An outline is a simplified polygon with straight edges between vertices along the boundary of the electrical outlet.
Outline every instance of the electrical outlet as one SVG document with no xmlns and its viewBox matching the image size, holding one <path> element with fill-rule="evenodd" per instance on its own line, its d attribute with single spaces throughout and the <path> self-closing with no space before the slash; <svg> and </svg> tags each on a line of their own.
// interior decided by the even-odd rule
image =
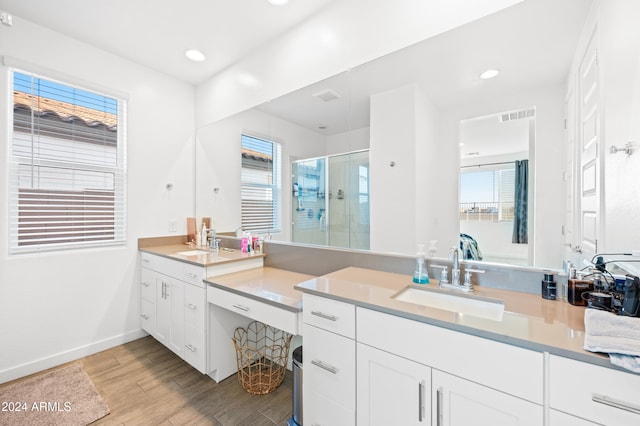
<svg viewBox="0 0 640 426">
<path fill-rule="evenodd" d="M 169 220 L 168 225 L 168 231 L 171 232 L 177 232 L 177 221 L 175 220 Z"/>
</svg>

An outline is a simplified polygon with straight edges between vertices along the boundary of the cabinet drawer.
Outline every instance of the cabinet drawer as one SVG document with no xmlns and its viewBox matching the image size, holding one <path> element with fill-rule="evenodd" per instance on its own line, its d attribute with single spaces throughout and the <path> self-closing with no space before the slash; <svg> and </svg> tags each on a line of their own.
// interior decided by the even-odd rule
<svg viewBox="0 0 640 426">
<path fill-rule="evenodd" d="M 172 260 L 164 257 L 159 256 L 155 256 L 153 260 L 153 266 L 154 270 L 165 275 L 182 280 L 183 280 L 183 267 L 184 263 L 176 260 Z"/>
<path fill-rule="evenodd" d="M 203 281 L 205 277 L 205 268 L 200 266 L 184 263 L 183 266 L 183 275 L 182 279 L 186 282 L 200 287 L 205 288 L 205 285 Z"/>
<path fill-rule="evenodd" d="M 640 375 L 620 371 L 573 360 L 562 357 L 550 355 L 550 406 L 555 409 L 581 417 L 598 423 L 622 425 L 640 425 Z"/>
<path fill-rule="evenodd" d="M 143 252 L 141 252 L 141 267 L 150 269 L 154 269 L 154 260 L 155 256 L 151 254 Z"/>
<path fill-rule="evenodd" d="M 184 304 L 185 308 L 184 311 L 185 323 L 201 330 L 205 329 L 206 290 L 197 286 L 189 284 L 185 284 L 184 291 Z"/>
<path fill-rule="evenodd" d="M 303 317 L 305 323 L 351 338 L 355 338 L 355 307 L 354 305 L 338 301 L 305 293 L 303 296 Z"/>
<path fill-rule="evenodd" d="M 141 328 L 150 334 L 155 336 L 156 326 L 156 307 L 154 303 L 145 299 L 141 299 Z"/>
<path fill-rule="evenodd" d="M 303 416 L 304 424 L 309 424 L 315 426 L 351 426 L 355 425 L 355 410 L 346 408 L 325 396 L 312 391 L 308 392 L 305 389 L 303 401 Z"/>
<path fill-rule="evenodd" d="M 212 286 L 207 286 L 207 300 L 208 302 L 244 316 L 264 323 L 294 335 L 298 335 L 298 312 L 289 311 L 281 308 L 246 297 Z"/>
<path fill-rule="evenodd" d="M 355 341 L 304 323 L 304 355 L 303 360 L 304 368 L 303 393 L 306 395 L 312 392 L 322 395 L 349 410 L 355 410 L 355 394 L 356 364 Z M 306 414 L 305 415 L 305 423 L 307 423 Z"/>
<path fill-rule="evenodd" d="M 206 343 L 205 332 L 201 329 L 199 329 L 188 324 L 185 324 L 185 342 L 184 357 L 185 361 L 202 373 L 206 373 L 206 355 L 205 351 Z"/>
<path fill-rule="evenodd" d="M 563 412 L 551 409 L 549 415 L 549 425 L 552 426 L 597 426 L 597 424 L 581 418 L 567 414 Z"/>
<path fill-rule="evenodd" d="M 155 279 L 156 277 L 154 271 L 148 269 L 142 268 L 141 271 L 141 295 L 142 299 L 146 299 L 150 301 L 155 301 Z"/>
</svg>

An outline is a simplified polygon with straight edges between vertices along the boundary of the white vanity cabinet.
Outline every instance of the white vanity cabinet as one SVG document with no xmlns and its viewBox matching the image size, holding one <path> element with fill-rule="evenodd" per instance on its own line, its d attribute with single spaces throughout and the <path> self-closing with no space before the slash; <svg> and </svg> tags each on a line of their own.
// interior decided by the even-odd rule
<svg viewBox="0 0 640 426">
<path fill-rule="evenodd" d="M 356 313 L 358 352 L 358 401 L 357 410 L 358 424 L 376 424 L 372 414 L 385 410 L 385 416 L 389 419 L 408 417 L 401 424 L 464 425 L 472 424 L 543 425 L 543 357 L 541 353 L 442 328 L 400 317 L 358 307 Z M 423 389 L 422 382 L 431 384 L 427 389 Z M 421 416 L 423 411 L 427 412 L 428 420 Z"/>
<path fill-rule="evenodd" d="M 550 383 L 549 405 L 551 409 L 550 426 L 561 426 L 566 424 L 562 419 L 571 415 L 575 424 L 591 424 L 582 418 L 599 424 L 620 426 L 640 424 L 640 375 L 621 371 L 573 360 L 558 356 L 550 355 L 549 365 Z M 566 413 L 563 417 L 560 413 Z"/>
<path fill-rule="evenodd" d="M 209 309 L 207 301 L 207 287 L 204 282 L 205 278 L 263 266 L 263 258 L 259 256 L 228 262 L 215 263 L 204 266 L 146 252 L 141 252 L 141 327 L 203 374 L 208 374 L 211 368 L 209 363 L 212 344 L 210 336 Z"/>
<path fill-rule="evenodd" d="M 356 404 L 356 354 L 355 329 L 355 306 L 350 304 L 315 296 L 305 293 L 303 297 L 303 331 L 304 341 L 303 358 L 304 368 L 303 391 L 303 407 L 304 423 L 309 425 L 324 426 L 354 425 Z"/>
</svg>

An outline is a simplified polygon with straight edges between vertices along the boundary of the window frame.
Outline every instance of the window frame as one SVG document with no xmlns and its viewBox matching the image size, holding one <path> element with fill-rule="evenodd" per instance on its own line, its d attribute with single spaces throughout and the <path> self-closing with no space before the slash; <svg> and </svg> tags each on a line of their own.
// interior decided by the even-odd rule
<svg viewBox="0 0 640 426">
<path fill-rule="evenodd" d="M 5 63 L 8 67 L 8 82 L 10 90 L 8 94 L 7 143 L 7 182 L 8 196 L 7 204 L 8 250 L 10 255 L 29 253 L 43 253 L 57 251 L 126 245 L 127 239 L 127 96 L 93 84 L 88 84 L 77 79 L 44 69 L 39 69 L 5 58 Z M 117 104 L 117 127 L 114 165 L 90 164 L 80 161 L 74 161 L 70 158 L 52 159 L 34 157 L 30 158 L 16 154 L 15 148 L 20 142 L 16 138 L 14 93 L 16 73 L 26 75 L 32 79 L 39 79 L 115 100 Z M 93 190 L 89 188 L 66 190 L 62 187 L 53 189 L 39 188 L 35 193 L 55 192 L 59 198 L 65 191 L 76 196 L 103 191 L 98 197 L 108 196 L 101 201 L 110 200 L 110 194 L 113 194 L 112 211 L 113 229 L 112 233 L 102 233 L 109 238 L 87 237 L 83 240 L 58 242 L 54 241 L 47 241 L 31 244 L 21 244 L 19 227 L 21 199 L 24 193 L 34 192 L 32 187 L 26 190 L 20 186 L 20 166 L 35 167 L 57 167 L 63 169 L 68 173 L 107 173 L 113 175 L 113 190 Z M 77 139 L 73 138 L 56 138 L 60 141 L 70 141 L 92 143 L 86 140 Z M 32 128 L 30 132 L 19 132 L 23 135 L 34 135 Z M 89 226 L 82 222 L 85 230 Z M 30 96 L 39 96 L 32 92 Z M 66 240 L 74 240 L 70 236 Z M 43 209 L 36 214 L 42 214 Z"/>
<path fill-rule="evenodd" d="M 242 132 L 240 144 L 241 176 L 240 175 L 241 229 L 245 231 L 264 234 L 269 233 L 278 233 L 282 231 L 282 144 L 268 138 L 257 136 L 247 132 Z M 271 144 L 272 150 L 271 183 L 251 183 L 246 181 L 243 176 L 245 167 L 243 163 L 243 159 L 245 146 L 244 144 L 245 138 L 254 140 L 265 143 Z M 265 189 L 271 191 L 271 227 L 256 226 L 257 221 L 245 222 L 245 188 L 249 191 Z"/>
</svg>

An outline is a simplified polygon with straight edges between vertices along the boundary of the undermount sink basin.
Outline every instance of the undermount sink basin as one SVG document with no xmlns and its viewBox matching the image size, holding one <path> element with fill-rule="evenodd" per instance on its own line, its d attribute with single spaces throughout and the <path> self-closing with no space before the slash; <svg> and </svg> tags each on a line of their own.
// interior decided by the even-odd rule
<svg viewBox="0 0 640 426">
<path fill-rule="evenodd" d="M 195 250 L 191 250 L 179 252 L 177 254 L 186 256 L 190 256 L 208 254 L 209 252 L 210 251 L 203 250 L 193 249 Z"/>
<path fill-rule="evenodd" d="M 504 310 L 504 300 L 489 298 L 468 294 L 456 294 L 449 291 L 430 288 L 417 288 L 409 286 L 391 297 L 396 300 L 413 303 L 425 306 L 464 314 L 486 319 L 497 321 L 502 321 Z"/>
</svg>

